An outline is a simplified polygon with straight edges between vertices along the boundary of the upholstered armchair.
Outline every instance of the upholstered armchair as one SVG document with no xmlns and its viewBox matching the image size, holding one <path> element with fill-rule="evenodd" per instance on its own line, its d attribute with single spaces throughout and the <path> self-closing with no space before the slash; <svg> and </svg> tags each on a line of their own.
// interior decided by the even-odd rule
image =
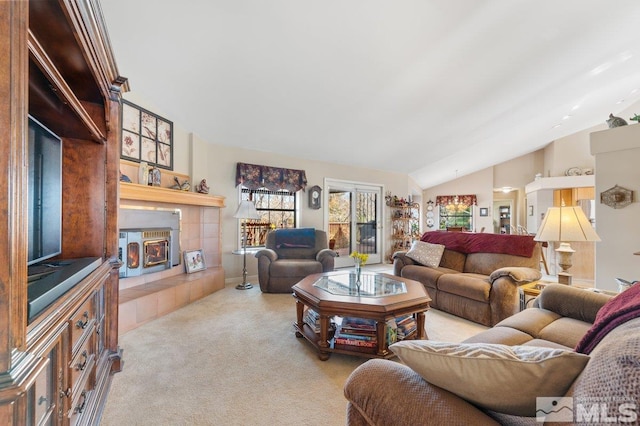
<svg viewBox="0 0 640 426">
<path fill-rule="evenodd" d="M 308 228 L 297 228 L 295 229 L 280 229 L 270 232 L 266 239 L 265 248 L 257 252 L 255 256 L 258 260 L 258 280 L 262 292 L 275 293 L 287 293 L 292 291 L 291 287 L 305 277 L 311 274 L 332 271 L 334 267 L 335 251 L 328 249 L 328 239 L 325 231 Z"/>
</svg>

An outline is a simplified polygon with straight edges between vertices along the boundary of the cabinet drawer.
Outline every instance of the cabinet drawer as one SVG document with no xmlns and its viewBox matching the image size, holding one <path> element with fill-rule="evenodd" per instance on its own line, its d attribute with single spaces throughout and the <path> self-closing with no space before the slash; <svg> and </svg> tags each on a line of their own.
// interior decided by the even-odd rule
<svg viewBox="0 0 640 426">
<path fill-rule="evenodd" d="M 83 303 L 83 304 L 72 316 L 70 319 L 71 341 L 71 346 L 72 350 L 71 355 L 72 359 L 77 354 L 79 347 L 84 339 L 86 334 L 92 331 L 93 327 L 96 322 L 96 307 L 94 294 Z"/>
<path fill-rule="evenodd" d="M 87 383 L 87 385 L 73 398 L 72 402 L 73 401 L 68 413 L 69 423 L 72 426 L 78 424 L 83 414 L 88 407 L 88 402 L 92 392 Z"/>
<path fill-rule="evenodd" d="M 84 388 L 84 384 L 88 382 L 91 388 L 93 387 L 93 374 L 96 361 L 95 346 L 95 333 L 91 333 L 91 334 L 80 347 L 77 353 L 69 364 L 72 393 L 73 396 L 77 395 L 79 389 Z"/>
</svg>

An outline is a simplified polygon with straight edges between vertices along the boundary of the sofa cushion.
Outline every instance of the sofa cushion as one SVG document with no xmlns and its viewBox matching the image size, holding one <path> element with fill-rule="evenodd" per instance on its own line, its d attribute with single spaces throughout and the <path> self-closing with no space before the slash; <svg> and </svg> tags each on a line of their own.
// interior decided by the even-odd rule
<svg viewBox="0 0 640 426">
<path fill-rule="evenodd" d="M 451 250 L 445 248 L 441 262 L 439 266 L 458 272 L 463 272 L 466 259 L 466 254 Z"/>
<path fill-rule="evenodd" d="M 590 328 L 591 324 L 586 322 L 567 317 L 562 317 L 542 329 L 537 337 L 544 340 L 561 344 L 573 349 Z"/>
<path fill-rule="evenodd" d="M 426 287 L 436 288 L 436 285 L 438 278 L 445 274 L 457 273 L 457 271 L 452 270 L 440 267 L 436 268 L 429 268 L 418 265 L 407 265 L 401 269 L 401 276 L 406 278 L 421 282 Z"/>
<path fill-rule="evenodd" d="M 270 277 L 304 277 L 311 274 L 324 272 L 322 270 L 322 264 L 315 260 L 299 259 L 283 259 L 273 262 L 270 266 Z"/>
<path fill-rule="evenodd" d="M 488 276 L 479 274 L 467 273 L 460 273 L 456 274 L 445 274 L 439 277 L 437 284 L 437 289 L 449 293 L 461 296 L 465 298 L 484 302 L 488 302 L 491 289 L 491 285 L 488 280 Z"/>
<path fill-rule="evenodd" d="M 471 253 L 467 254 L 463 272 L 471 272 L 489 275 L 496 270 L 505 267 L 527 267 L 539 270 L 539 251 L 535 251 L 538 253 L 538 257 L 525 257 L 506 254 L 488 253 Z"/>
<path fill-rule="evenodd" d="M 495 327 L 503 327 L 512 328 L 528 334 L 533 338 L 538 337 L 542 329 L 562 317 L 558 314 L 549 310 L 532 308 L 534 309 L 526 309 L 518 313 L 499 322 Z"/>
<path fill-rule="evenodd" d="M 414 241 L 410 249 L 406 254 L 406 256 L 423 265 L 434 268 L 439 266 L 445 247 L 444 245 L 427 243 L 420 241 Z"/>
<path fill-rule="evenodd" d="M 531 335 L 516 329 L 508 327 L 493 327 L 472 336 L 464 340 L 462 343 L 484 343 L 503 344 L 511 346 L 519 345 L 523 345 L 532 340 L 532 336 Z"/>
<path fill-rule="evenodd" d="M 563 396 L 588 362 L 589 357 L 569 350 L 544 348 L 527 346 L 511 346 L 495 344 L 481 344 L 449 343 L 430 341 L 403 341 L 391 345 L 390 349 L 408 366 L 430 383 L 443 388 L 475 404 L 487 409 L 509 414 L 524 416 L 536 416 L 536 396 Z"/>
</svg>

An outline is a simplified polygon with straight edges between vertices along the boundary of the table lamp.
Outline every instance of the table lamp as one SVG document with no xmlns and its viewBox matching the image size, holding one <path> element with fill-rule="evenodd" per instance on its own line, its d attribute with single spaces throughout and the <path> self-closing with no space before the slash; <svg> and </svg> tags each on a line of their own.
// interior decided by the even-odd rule
<svg viewBox="0 0 640 426">
<path fill-rule="evenodd" d="M 541 225 L 534 239 L 536 241 L 560 242 L 560 246 L 555 250 L 558 254 L 558 265 L 563 269 L 558 275 L 558 282 L 564 284 L 571 284 L 571 275 L 567 271 L 572 265 L 571 258 L 575 250 L 571 248 L 569 242 L 601 241 L 581 208 L 577 206 L 549 207 Z"/>
<path fill-rule="evenodd" d="M 246 253 L 246 221 L 249 219 L 258 219 L 259 217 L 258 213 L 252 201 L 246 200 L 242 200 L 239 205 L 233 217 L 242 220 L 243 235 L 242 239 L 243 253 L 243 279 L 242 283 L 237 285 L 236 289 L 244 290 L 252 288 L 254 286 L 247 282 Z"/>
</svg>

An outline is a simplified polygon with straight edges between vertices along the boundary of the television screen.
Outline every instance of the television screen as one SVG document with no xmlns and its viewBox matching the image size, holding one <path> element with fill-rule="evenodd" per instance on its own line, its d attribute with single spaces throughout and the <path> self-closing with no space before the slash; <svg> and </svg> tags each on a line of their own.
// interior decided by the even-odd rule
<svg viewBox="0 0 640 426">
<path fill-rule="evenodd" d="M 28 135 L 29 139 L 28 156 L 28 266 L 57 255 L 61 253 L 62 203 L 62 140 L 34 118 L 29 116 Z"/>
</svg>

